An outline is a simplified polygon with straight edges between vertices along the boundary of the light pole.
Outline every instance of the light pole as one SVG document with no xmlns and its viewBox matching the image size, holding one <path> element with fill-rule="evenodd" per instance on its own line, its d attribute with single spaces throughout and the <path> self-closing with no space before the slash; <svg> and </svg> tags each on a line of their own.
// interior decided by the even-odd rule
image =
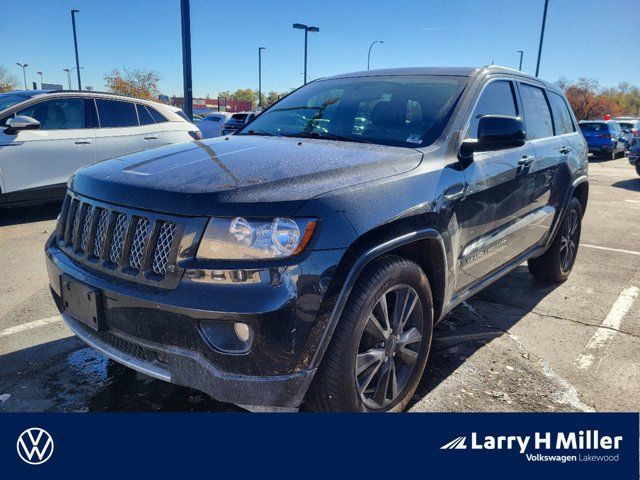
<svg viewBox="0 0 640 480">
<path fill-rule="evenodd" d="M 26 67 L 28 67 L 28 64 L 24 64 L 17 62 L 16 64 L 22 68 L 23 70 L 23 74 L 24 84 L 25 90 L 27 90 L 26 73 Z"/>
<path fill-rule="evenodd" d="M 519 67 L 519 71 L 522 71 L 523 55 L 524 52 L 525 51 L 521 50 L 516 51 L 520 54 Z"/>
<path fill-rule="evenodd" d="M 308 36 L 308 32 L 319 32 L 319 28 L 314 26 L 308 26 L 300 23 L 296 23 L 292 25 L 294 29 L 301 29 L 305 31 L 304 54 L 304 84 L 308 83 L 307 82 L 307 50 Z"/>
<path fill-rule="evenodd" d="M 72 90 L 71 79 L 71 74 L 75 69 L 76 71 L 76 67 L 72 67 L 74 68 L 64 68 L 63 71 L 67 73 L 68 81 L 68 90 Z M 80 69 L 84 69 L 84 67 L 80 67 Z"/>
<path fill-rule="evenodd" d="M 262 51 L 266 49 L 266 47 L 260 47 L 258 48 L 259 64 L 259 76 L 258 97 L 258 106 L 260 111 L 262 111 L 263 106 L 262 101 L 261 78 L 262 78 L 261 71 L 261 59 Z"/>
<path fill-rule="evenodd" d="M 192 80 L 191 45 L 190 18 L 190 0 L 181 0 L 181 19 L 182 41 L 183 72 L 184 112 L 191 122 L 193 118 L 193 103 Z"/>
<path fill-rule="evenodd" d="M 371 69 L 370 68 L 370 59 L 372 47 L 377 43 L 379 43 L 383 44 L 384 42 L 381 40 L 375 40 L 377 41 L 373 41 L 370 46 L 368 51 L 367 70 Z"/>
<path fill-rule="evenodd" d="M 41 85 L 41 89 L 42 89 L 43 81 L 43 72 L 39 71 L 37 72 L 36 72 L 40 77 L 41 83 L 40 81 Z"/>
<path fill-rule="evenodd" d="M 535 74 L 536 78 L 539 74 L 539 72 L 543 42 L 545 30 L 547 13 L 549 0 L 545 0 L 543 16 L 541 29 L 539 45 L 537 62 Z"/>
<path fill-rule="evenodd" d="M 79 10 L 75 9 L 72 9 L 71 12 L 73 30 L 74 44 L 75 52 L 76 66 L 78 85 L 78 90 L 82 90 L 81 82 L 81 78 L 79 60 L 78 48 L 76 28 L 75 13 L 79 13 Z"/>
</svg>

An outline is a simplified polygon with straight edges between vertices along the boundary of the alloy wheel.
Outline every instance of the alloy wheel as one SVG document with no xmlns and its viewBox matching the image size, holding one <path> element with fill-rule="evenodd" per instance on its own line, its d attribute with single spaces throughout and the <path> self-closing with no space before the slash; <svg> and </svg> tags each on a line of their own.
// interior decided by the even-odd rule
<svg viewBox="0 0 640 480">
<path fill-rule="evenodd" d="M 368 408 L 375 410 L 383 409 L 400 397 L 411 377 L 418 359 L 423 335 L 424 322 L 422 304 L 416 290 L 405 284 L 399 284 L 392 287 L 382 294 L 368 316 L 360 342 L 355 364 L 356 387 L 361 400 Z"/>
<path fill-rule="evenodd" d="M 579 225 L 578 213 L 575 209 L 571 209 L 569 213 L 563 229 L 560 246 L 560 264 L 563 272 L 568 272 L 572 266 L 577 252 L 578 236 L 578 223 Z"/>
</svg>

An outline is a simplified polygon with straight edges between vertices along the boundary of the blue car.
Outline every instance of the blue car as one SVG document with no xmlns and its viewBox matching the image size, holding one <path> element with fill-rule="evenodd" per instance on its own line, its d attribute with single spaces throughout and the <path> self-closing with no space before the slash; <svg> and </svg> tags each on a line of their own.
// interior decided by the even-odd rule
<svg viewBox="0 0 640 480">
<path fill-rule="evenodd" d="M 634 145 L 629 148 L 628 155 L 628 160 L 631 165 L 635 165 L 636 171 L 640 177 L 640 143 L 634 143 Z"/>
<path fill-rule="evenodd" d="M 588 144 L 589 153 L 595 154 L 593 156 L 614 159 L 619 155 L 623 158 L 626 154 L 627 146 L 625 135 L 620 126 L 617 122 L 611 120 L 607 121 L 583 121 L 579 122 L 579 126 Z"/>
</svg>

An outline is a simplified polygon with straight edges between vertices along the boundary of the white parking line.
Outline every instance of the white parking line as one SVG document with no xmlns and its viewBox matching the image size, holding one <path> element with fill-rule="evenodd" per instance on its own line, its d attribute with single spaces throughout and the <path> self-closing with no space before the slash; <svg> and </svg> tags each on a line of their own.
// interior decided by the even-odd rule
<svg viewBox="0 0 640 480">
<path fill-rule="evenodd" d="M 620 253 L 622 253 L 640 256 L 640 252 L 636 251 L 606 247 L 587 244 L 585 244 L 581 243 L 580 246 L 595 249 Z"/>
<path fill-rule="evenodd" d="M 5 329 L 0 331 L 0 337 L 4 337 L 18 333 L 35 328 L 41 327 L 46 325 L 60 321 L 62 317 L 58 316 L 37 320 Z"/>
<path fill-rule="evenodd" d="M 608 347 L 619 329 L 623 318 L 632 306 L 640 291 L 638 287 L 632 286 L 623 290 L 614 304 L 610 312 L 585 347 L 576 362 L 579 369 L 588 369 L 593 363 L 597 354 Z"/>
</svg>

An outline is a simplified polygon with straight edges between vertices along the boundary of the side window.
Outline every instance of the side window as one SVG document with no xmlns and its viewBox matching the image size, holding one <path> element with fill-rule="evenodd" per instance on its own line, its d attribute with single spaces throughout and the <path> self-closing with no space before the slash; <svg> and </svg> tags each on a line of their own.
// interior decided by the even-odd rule
<svg viewBox="0 0 640 480">
<path fill-rule="evenodd" d="M 40 130 L 55 130 L 78 129 L 85 128 L 85 103 L 83 98 L 60 98 L 40 102 L 29 106 L 17 112 L 16 115 L 27 115 L 39 121 L 41 125 Z"/>
<path fill-rule="evenodd" d="M 556 93 L 552 92 L 548 92 L 548 96 L 551 106 L 556 131 L 556 135 L 566 134 L 575 132 L 575 128 L 567 105 L 564 99 Z"/>
<path fill-rule="evenodd" d="M 140 125 L 145 125 L 154 124 L 155 122 L 153 118 L 147 109 L 146 106 L 140 104 L 136 104 Z"/>
<path fill-rule="evenodd" d="M 151 115 L 157 124 L 158 123 L 162 123 L 167 122 L 167 119 L 155 109 L 151 107 L 147 107 L 148 110 Z M 181 116 L 184 116 L 185 120 L 188 120 L 184 114 Z"/>
<path fill-rule="evenodd" d="M 97 110 L 101 128 L 128 127 L 138 126 L 138 118 L 136 112 L 135 104 L 131 102 L 119 101 L 100 99 L 96 99 Z"/>
<path fill-rule="evenodd" d="M 510 81 L 502 80 L 489 83 L 483 91 L 470 120 L 470 126 L 467 135 L 468 138 L 477 138 L 478 123 L 481 117 L 487 115 L 498 115 L 517 116 L 518 114 L 513 88 Z"/>
<path fill-rule="evenodd" d="M 520 84 L 523 112 L 528 139 L 532 140 L 549 137 L 553 136 L 553 125 L 551 116 L 544 91 L 540 88 L 524 84 Z"/>
</svg>

